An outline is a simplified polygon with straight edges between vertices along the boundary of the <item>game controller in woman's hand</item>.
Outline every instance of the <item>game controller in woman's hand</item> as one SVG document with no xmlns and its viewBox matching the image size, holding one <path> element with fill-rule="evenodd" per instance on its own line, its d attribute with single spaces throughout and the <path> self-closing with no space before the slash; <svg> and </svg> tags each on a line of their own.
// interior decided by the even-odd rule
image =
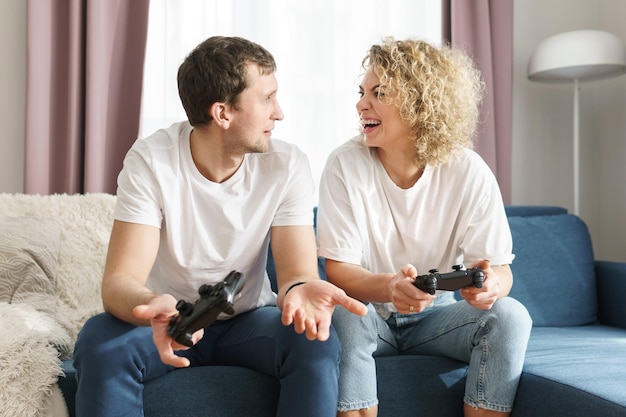
<svg viewBox="0 0 626 417">
<path fill-rule="evenodd" d="M 449 273 L 439 274 L 437 269 L 431 269 L 427 275 L 421 275 L 416 278 L 414 285 L 418 288 L 432 295 L 438 290 L 454 291 L 467 286 L 473 285 L 477 288 L 482 288 L 485 278 L 483 270 L 480 268 L 463 269 L 463 265 L 456 265 L 452 267 L 453 271 Z"/>
</svg>

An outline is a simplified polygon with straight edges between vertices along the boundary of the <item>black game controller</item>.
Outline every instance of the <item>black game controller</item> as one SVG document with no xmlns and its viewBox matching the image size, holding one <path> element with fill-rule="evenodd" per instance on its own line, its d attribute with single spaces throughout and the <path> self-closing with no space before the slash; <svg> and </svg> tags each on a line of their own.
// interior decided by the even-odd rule
<svg viewBox="0 0 626 417">
<path fill-rule="evenodd" d="M 242 274 L 236 271 L 231 271 L 222 282 L 212 285 L 205 284 L 200 287 L 198 291 L 200 298 L 193 304 L 183 300 L 178 301 L 176 308 L 180 314 L 171 319 L 168 328 L 168 333 L 176 342 L 189 347 L 193 346 L 192 338 L 192 334 L 198 330 L 207 327 L 215 321 L 220 313 L 224 312 L 230 315 L 234 314 L 233 300 L 239 286 Z"/>
<path fill-rule="evenodd" d="M 429 270 L 429 274 L 418 276 L 413 284 L 418 288 L 432 295 L 438 290 L 455 291 L 459 289 L 473 284 L 477 288 L 482 288 L 485 279 L 483 270 L 479 268 L 472 268 L 464 270 L 462 265 L 456 265 L 452 267 L 453 271 L 449 273 L 439 274 L 437 269 L 433 269 Z"/>
</svg>

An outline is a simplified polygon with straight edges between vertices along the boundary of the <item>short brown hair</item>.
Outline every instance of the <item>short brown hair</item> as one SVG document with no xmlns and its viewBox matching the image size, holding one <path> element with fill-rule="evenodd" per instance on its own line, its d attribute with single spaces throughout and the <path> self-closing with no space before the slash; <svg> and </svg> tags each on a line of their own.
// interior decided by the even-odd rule
<svg viewBox="0 0 626 417">
<path fill-rule="evenodd" d="M 190 52 L 179 68 L 177 77 L 179 94 L 182 104 L 191 125 L 196 126 L 207 124 L 212 120 L 208 110 L 216 102 L 222 102 L 236 105 L 238 95 L 248 87 L 247 72 L 246 68 L 248 64 L 257 64 L 264 75 L 276 72 L 276 63 L 271 53 L 261 46 L 249 40 L 239 37 L 214 36 L 207 39 Z"/>
</svg>

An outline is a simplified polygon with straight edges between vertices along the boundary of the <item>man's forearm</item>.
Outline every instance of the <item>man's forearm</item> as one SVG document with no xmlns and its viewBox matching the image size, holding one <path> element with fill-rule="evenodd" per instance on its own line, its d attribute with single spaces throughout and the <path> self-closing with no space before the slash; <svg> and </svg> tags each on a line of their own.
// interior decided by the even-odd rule
<svg viewBox="0 0 626 417">
<path fill-rule="evenodd" d="M 143 285 L 136 281 L 127 277 L 116 277 L 112 276 L 103 278 L 102 293 L 102 297 L 104 310 L 109 313 L 114 315 L 120 319 L 136 325 L 146 326 L 149 322 L 136 318 L 133 314 L 133 309 L 138 305 L 143 305 L 147 304 L 157 295 Z"/>
</svg>

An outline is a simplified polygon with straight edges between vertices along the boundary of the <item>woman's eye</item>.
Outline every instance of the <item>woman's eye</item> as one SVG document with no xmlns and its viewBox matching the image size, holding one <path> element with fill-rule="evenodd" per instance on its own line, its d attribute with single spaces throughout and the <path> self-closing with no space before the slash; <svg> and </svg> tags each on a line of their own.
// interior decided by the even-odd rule
<svg viewBox="0 0 626 417">
<path fill-rule="evenodd" d="M 359 90 L 358 93 L 357 93 L 360 98 L 362 98 L 364 96 L 364 92 L 361 90 Z"/>
</svg>

